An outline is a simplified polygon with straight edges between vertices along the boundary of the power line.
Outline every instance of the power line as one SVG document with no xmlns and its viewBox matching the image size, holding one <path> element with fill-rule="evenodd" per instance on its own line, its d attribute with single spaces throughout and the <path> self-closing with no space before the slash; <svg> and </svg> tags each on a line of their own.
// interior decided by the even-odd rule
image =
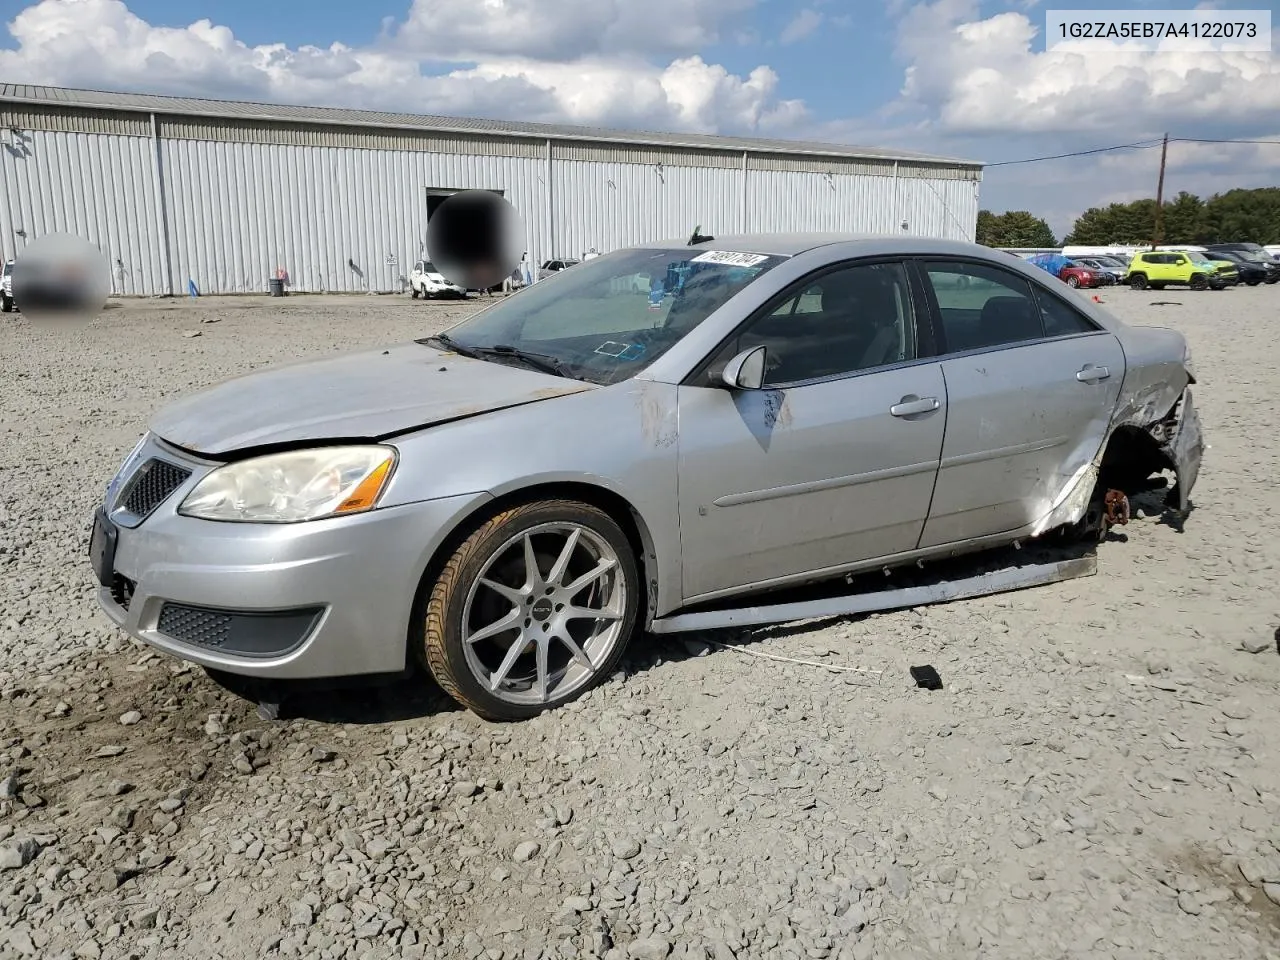
<svg viewBox="0 0 1280 960">
<path fill-rule="evenodd" d="M 1220 139 L 1198 138 L 1171 138 L 1171 141 L 1178 142 L 1204 143 L 1219 144 L 1261 144 L 1280 145 L 1280 140 L 1248 139 Z"/>
<path fill-rule="evenodd" d="M 1102 147 L 1086 150 L 1060 154 L 996 162 L 985 164 L 988 168 L 1009 165 L 1016 165 L 1091 155 L 1128 149 L 1151 149 L 1164 143 L 1163 137 L 1150 140 Z M 1210 144 L 1280 145 L 1280 140 L 1221 138 L 1170 137 L 1167 142 L 1174 143 L 1180 142 Z"/>
<path fill-rule="evenodd" d="M 1003 161 L 985 164 L 989 167 L 1039 162 L 1043 161 L 1083 156 L 1125 149 L 1145 149 L 1160 145 L 1163 141 L 1158 138 L 1153 140 L 1097 148 L 1055 155 L 1037 157 L 1015 160 Z"/>
</svg>

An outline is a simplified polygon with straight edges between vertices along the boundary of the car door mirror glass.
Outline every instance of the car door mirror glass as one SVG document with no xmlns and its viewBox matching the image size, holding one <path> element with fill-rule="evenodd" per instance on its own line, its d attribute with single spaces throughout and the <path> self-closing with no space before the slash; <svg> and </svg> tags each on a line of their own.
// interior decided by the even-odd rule
<svg viewBox="0 0 1280 960">
<path fill-rule="evenodd" d="M 724 385 L 732 389 L 753 390 L 761 389 L 764 379 L 766 363 L 766 347 L 762 345 L 742 351 L 731 359 L 726 365 L 720 376 Z"/>
</svg>

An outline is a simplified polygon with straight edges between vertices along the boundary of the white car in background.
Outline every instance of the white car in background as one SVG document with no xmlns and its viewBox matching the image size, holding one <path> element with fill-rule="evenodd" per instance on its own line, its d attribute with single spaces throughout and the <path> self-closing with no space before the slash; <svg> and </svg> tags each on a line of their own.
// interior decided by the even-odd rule
<svg viewBox="0 0 1280 960">
<path fill-rule="evenodd" d="M 431 299 L 443 296 L 458 298 L 465 298 L 467 294 L 465 288 L 445 278 L 430 260 L 420 260 L 415 263 L 409 279 L 413 299 Z"/>
<path fill-rule="evenodd" d="M 9 260 L 4 263 L 3 268 L 2 280 L 0 280 L 0 310 L 6 313 L 12 312 L 14 306 L 13 289 L 12 291 L 14 260 Z"/>
</svg>

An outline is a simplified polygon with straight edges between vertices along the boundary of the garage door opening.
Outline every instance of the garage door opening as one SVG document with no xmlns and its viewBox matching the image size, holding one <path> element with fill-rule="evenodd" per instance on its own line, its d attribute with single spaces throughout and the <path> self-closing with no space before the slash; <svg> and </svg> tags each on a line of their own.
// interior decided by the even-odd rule
<svg viewBox="0 0 1280 960">
<path fill-rule="evenodd" d="M 439 188 L 427 188 L 426 192 L 427 196 L 426 210 L 427 216 L 428 223 L 445 199 L 459 192 L 463 192 L 464 188 L 449 189 Z M 500 189 L 488 189 L 487 191 L 504 197 L 505 191 Z"/>
</svg>

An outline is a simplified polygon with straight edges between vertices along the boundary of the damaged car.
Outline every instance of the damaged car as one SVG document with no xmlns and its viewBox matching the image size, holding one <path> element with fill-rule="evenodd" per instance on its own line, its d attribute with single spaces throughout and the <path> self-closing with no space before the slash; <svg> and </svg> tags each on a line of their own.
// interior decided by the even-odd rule
<svg viewBox="0 0 1280 960">
<path fill-rule="evenodd" d="M 1167 484 L 1167 509 L 1187 514 L 1203 451 L 1187 343 L 1177 331 L 1127 325 L 1038 267 L 972 243 L 917 238 L 807 234 L 695 237 L 622 249 L 557 273 L 439 333 L 410 342 L 250 373 L 161 409 L 112 480 L 94 516 L 89 550 L 102 608 L 119 626 L 156 649 L 221 673 L 271 682 L 427 672 L 457 701 L 489 720 L 521 720 L 572 701 L 610 676 L 635 637 L 733 622 L 734 609 L 759 611 L 763 593 L 1050 537 L 1097 543 L 1129 496 Z"/>
</svg>

